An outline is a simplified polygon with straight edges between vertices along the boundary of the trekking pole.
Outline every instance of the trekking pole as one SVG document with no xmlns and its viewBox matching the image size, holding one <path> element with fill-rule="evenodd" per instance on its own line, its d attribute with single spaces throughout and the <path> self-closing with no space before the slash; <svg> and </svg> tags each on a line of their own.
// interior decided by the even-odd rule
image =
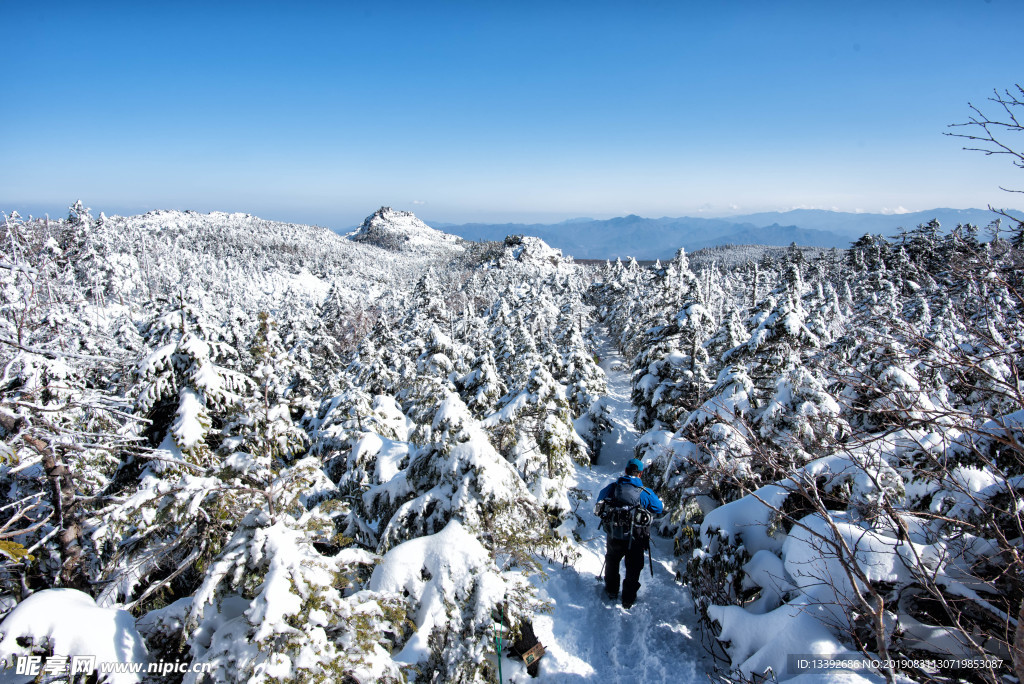
<svg viewBox="0 0 1024 684">
<path fill-rule="evenodd" d="M 601 570 L 598 576 L 598 580 L 603 581 L 604 577 L 604 573 L 605 567 L 607 563 L 607 557 L 606 555 L 602 565 Z"/>
</svg>

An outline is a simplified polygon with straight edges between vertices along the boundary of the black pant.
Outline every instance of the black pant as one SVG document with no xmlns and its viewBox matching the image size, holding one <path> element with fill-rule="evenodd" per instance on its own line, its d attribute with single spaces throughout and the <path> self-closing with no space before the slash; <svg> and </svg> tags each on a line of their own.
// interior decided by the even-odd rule
<svg viewBox="0 0 1024 684">
<path fill-rule="evenodd" d="M 635 602 L 638 590 L 640 586 L 639 577 L 643 569 L 647 542 L 633 539 L 631 545 L 629 539 L 620 540 L 607 537 L 605 586 L 608 593 L 613 595 L 618 594 L 620 581 L 619 566 L 620 561 L 625 557 L 625 577 L 622 583 L 622 605 L 627 608 Z"/>
</svg>

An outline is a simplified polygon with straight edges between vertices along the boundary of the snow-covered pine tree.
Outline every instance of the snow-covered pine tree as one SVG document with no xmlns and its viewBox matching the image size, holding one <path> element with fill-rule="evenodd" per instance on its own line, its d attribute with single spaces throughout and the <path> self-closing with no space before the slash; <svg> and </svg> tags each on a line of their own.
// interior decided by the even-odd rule
<svg viewBox="0 0 1024 684">
<path fill-rule="evenodd" d="M 485 338 L 483 351 L 476 355 L 471 365 L 469 372 L 458 380 L 457 385 L 460 395 L 475 417 L 481 420 L 494 411 L 499 401 L 506 391 L 506 387 L 499 374 L 491 349 L 492 345 L 489 339 Z"/>
<path fill-rule="evenodd" d="M 471 530 L 494 530 L 495 538 L 515 538 L 522 532 L 531 532 L 537 541 L 546 534 L 534 501 L 516 472 L 492 447 L 486 434 L 457 394 L 449 393 L 437 406 L 431 426 L 429 443 L 414 448 L 396 489 L 395 479 L 369 490 L 365 498 L 373 502 L 373 509 L 382 513 L 380 550 L 385 551 L 409 539 L 438 532 L 455 517 Z"/>
<path fill-rule="evenodd" d="M 424 339 L 414 342 L 415 348 L 422 349 L 416 361 L 416 375 L 409 388 L 401 393 L 404 411 L 416 422 L 425 426 L 430 424 L 438 403 L 449 393 L 455 391 L 456 387 L 455 383 L 460 376 L 460 367 L 465 373 L 464 349 L 456 344 L 436 325 L 432 325 L 425 333 Z"/>
<path fill-rule="evenodd" d="M 306 510 L 311 494 L 326 487 L 315 459 L 306 459 L 281 471 L 268 487 L 265 503 L 245 515 L 205 574 L 202 585 L 180 610 L 184 613 L 181 641 L 188 647 L 194 663 L 210 664 L 216 679 L 249 682 L 402 681 L 401 671 L 387 653 L 393 648 L 401 647 L 407 634 L 405 608 L 399 595 L 362 590 L 374 557 L 356 549 L 329 556 L 319 553 L 317 544 L 330 546 L 335 527 L 331 519 L 332 500 Z"/>
<path fill-rule="evenodd" d="M 316 416 L 307 421 L 312 443 L 310 453 L 319 459 L 326 474 L 338 486 L 342 514 L 336 518 L 340 547 L 354 542 L 363 548 L 376 549 L 379 544 L 378 528 L 381 517 L 372 499 L 364 499 L 363 495 L 368 489 L 389 483 L 400 492 L 397 496 L 404 494 L 404 476 L 398 477 L 408 465 L 411 435 L 416 426 L 401 410 L 394 398 L 386 395 L 371 396 L 357 387 L 353 387 L 325 401 Z"/>
<path fill-rule="evenodd" d="M 145 327 L 146 342 L 154 350 L 138 363 L 136 370 L 138 381 L 138 410 L 151 422 L 146 434 L 152 445 L 169 450 L 173 455 L 181 454 L 192 464 L 205 468 L 214 463 L 212 454 L 223 437 L 219 429 L 228 413 L 240 404 L 242 394 L 250 384 L 248 377 L 217 363 L 238 353 L 220 340 L 216 329 L 208 320 L 201 307 L 181 296 L 162 311 L 157 311 Z"/>
<path fill-rule="evenodd" d="M 255 459 L 265 468 L 285 465 L 306 451 L 308 444 L 307 435 L 295 421 L 296 416 L 301 419 L 307 404 L 308 397 L 301 397 L 295 392 L 297 371 L 295 362 L 286 349 L 274 323 L 264 311 L 258 314 L 259 326 L 248 350 L 254 364 L 252 375 L 254 381 L 252 393 L 243 401 L 244 407 L 229 425 L 225 425 L 225 431 L 233 436 L 224 447 L 230 452 L 240 444 L 242 448 L 240 452 L 232 454 L 229 465 L 244 472 L 250 468 L 249 458 Z"/>
<path fill-rule="evenodd" d="M 494 561 L 493 555 L 459 519 L 453 519 L 436 533 L 411 539 L 391 549 L 374 571 L 369 584 L 370 590 L 386 595 L 405 596 L 406 612 L 414 619 L 415 632 L 396 660 L 410 664 L 407 671 L 410 677 L 427 672 L 441 681 L 464 682 L 475 684 L 496 681 L 498 668 L 490 652 L 493 635 L 499 628 L 499 619 L 515 635 L 523 622 L 540 607 L 525 576 L 501 571 Z"/>
<path fill-rule="evenodd" d="M 633 402 L 637 407 L 635 423 L 639 430 L 676 428 L 682 418 L 697 406 L 710 383 L 705 370 L 708 360 L 704 345 L 714 330 L 713 319 L 704 304 L 696 276 L 690 271 L 685 253 L 681 248 L 660 282 L 663 293 L 660 298 L 664 305 L 654 311 L 661 311 L 641 338 L 641 350 L 633 359 Z"/>
<path fill-rule="evenodd" d="M 73 268 L 52 236 L 49 223 L 27 223 L 14 214 L 4 217 L 5 238 L 0 249 L 0 285 L 3 295 L 0 310 L 0 362 L 3 368 L 0 396 L 0 505 L 5 515 L 0 527 L 0 602 L 24 598 L 28 592 L 54 586 L 87 587 L 89 550 L 82 531 L 82 523 L 115 472 L 118 454 L 134 448 L 127 402 L 115 395 L 120 352 L 105 336 L 106 319 L 83 320 L 84 297 L 74 281 Z M 63 223 L 57 230 L 86 230 L 86 225 L 71 228 Z"/>
<path fill-rule="evenodd" d="M 217 332 L 197 305 L 181 297 L 167 309 L 155 312 L 146 327 L 148 345 L 155 348 L 137 363 L 138 393 L 135 409 L 148 421 L 144 433 L 151 448 L 124 461 L 110 484 L 109 493 L 119 495 L 114 504 L 96 514 L 87 524 L 99 563 L 93 570 L 103 579 L 100 601 L 147 605 L 160 590 L 175 595 L 187 595 L 194 589 L 202 565 L 220 550 L 234 523 L 264 496 L 259 489 L 267 479 L 267 464 L 246 459 L 245 474 L 226 466 L 234 463 L 236 441 L 222 429 L 235 417 L 253 381 L 217 363 L 232 355 L 234 351 L 218 339 Z"/>
</svg>

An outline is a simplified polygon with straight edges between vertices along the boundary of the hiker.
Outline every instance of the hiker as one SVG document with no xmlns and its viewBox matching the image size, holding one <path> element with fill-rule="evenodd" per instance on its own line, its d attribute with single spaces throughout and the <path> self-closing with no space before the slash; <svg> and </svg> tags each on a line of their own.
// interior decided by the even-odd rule
<svg viewBox="0 0 1024 684">
<path fill-rule="evenodd" d="M 640 586 L 639 577 L 643 569 L 645 551 L 649 551 L 649 528 L 651 516 L 663 513 L 663 504 L 657 495 L 642 485 L 640 477 L 645 465 L 638 459 L 634 458 L 629 461 L 625 469 L 626 474 L 600 491 L 598 498 L 597 509 L 602 518 L 602 527 L 607 531 L 607 546 L 605 561 L 605 591 L 610 599 L 619 599 L 619 562 L 625 557 L 625 577 L 622 583 L 622 606 L 628 609 L 634 604 Z"/>
</svg>

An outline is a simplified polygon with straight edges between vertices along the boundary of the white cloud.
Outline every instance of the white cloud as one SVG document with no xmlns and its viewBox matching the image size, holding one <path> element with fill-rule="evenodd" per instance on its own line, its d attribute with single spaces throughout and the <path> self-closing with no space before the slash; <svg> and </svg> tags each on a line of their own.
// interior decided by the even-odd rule
<svg viewBox="0 0 1024 684">
<path fill-rule="evenodd" d="M 880 213 L 887 215 L 897 215 L 911 213 L 909 210 L 902 206 L 899 206 L 893 209 L 885 208 L 881 209 Z"/>
<path fill-rule="evenodd" d="M 419 206 L 426 205 L 427 203 L 426 201 L 422 200 L 412 200 L 411 204 Z"/>
</svg>

